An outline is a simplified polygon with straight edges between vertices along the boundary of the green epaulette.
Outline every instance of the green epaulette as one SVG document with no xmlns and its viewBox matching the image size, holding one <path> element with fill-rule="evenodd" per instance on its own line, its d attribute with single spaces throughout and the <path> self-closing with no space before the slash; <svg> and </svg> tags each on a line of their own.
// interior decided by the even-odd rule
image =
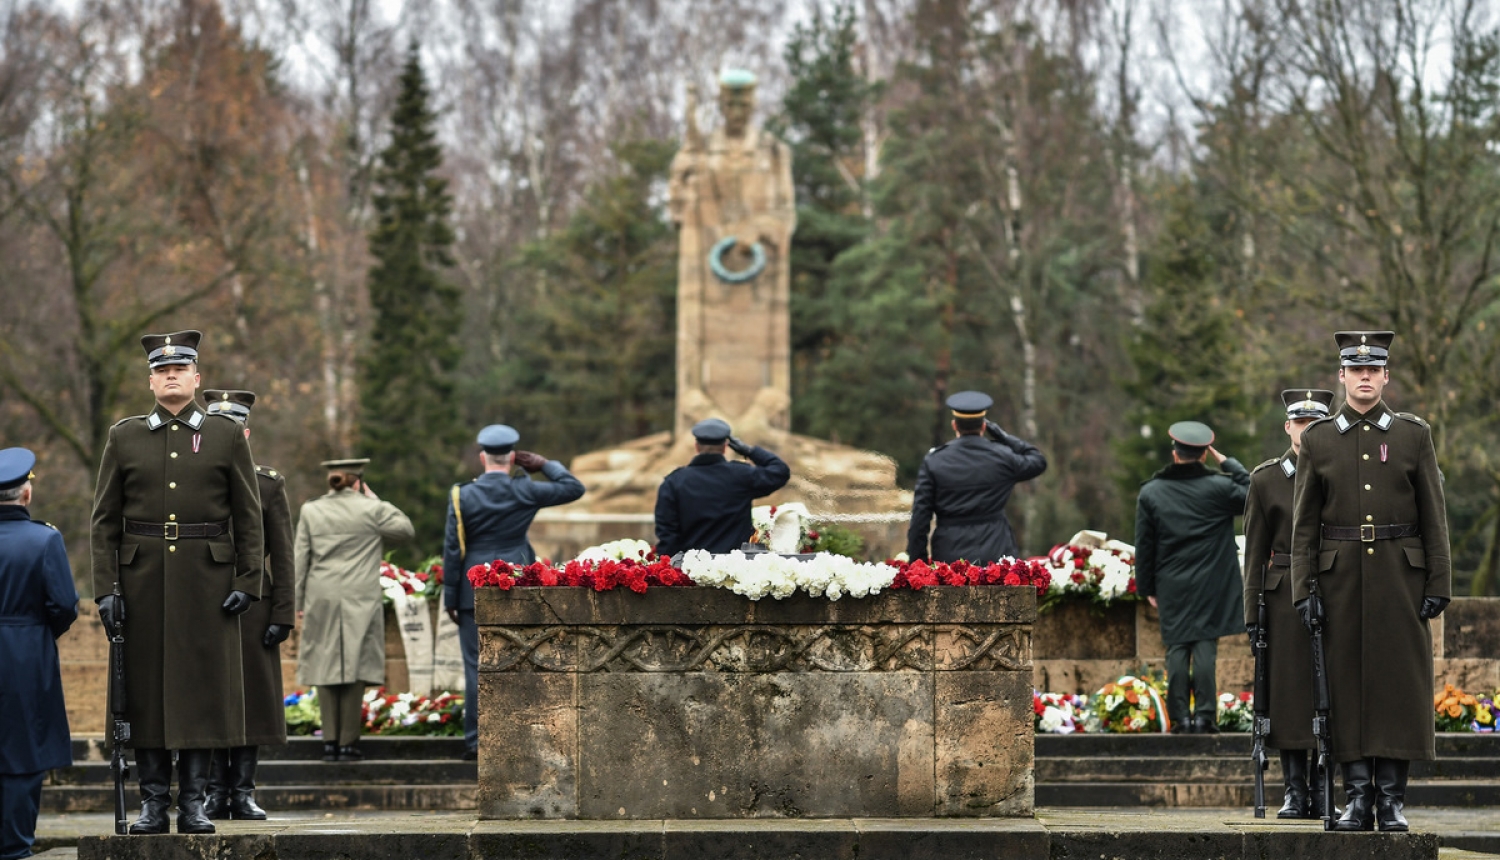
<svg viewBox="0 0 1500 860">
<path fill-rule="evenodd" d="M 1261 463 L 1251 470 L 1252 475 L 1268 467 L 1278 464 L 1283 458 L 1279 456 L 1267 460 Z"/>
</svg>

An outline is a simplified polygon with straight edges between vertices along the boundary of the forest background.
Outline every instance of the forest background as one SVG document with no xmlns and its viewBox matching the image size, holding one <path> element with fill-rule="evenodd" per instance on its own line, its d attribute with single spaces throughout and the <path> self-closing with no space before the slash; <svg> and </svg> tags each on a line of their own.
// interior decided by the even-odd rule
<svg viewBox="0 0 1500 860">
<path fill-rule="evenodd" d="M 1334 329 L 1395 329 L 1390 402 L 1430 420 L 1446 482 L 1458 593 L 1495 594 L 1500 564 L 1500 259 L 1500 33 L 1490 4 L 1460 0 L 1224 0 L 1211 4 L 1101 0 L 406 0 L 0 0 L 0 441 L 39 452 L 35 513 L 65 531 L 80 582 L 86 582 L 88 516 L 98 458 L 110 425 L 150 407 L 139 335 L 185 328 L 204 329 L 203 387 L 249 388 L 261 395 L 251 423 L 257 460 L 286 473 L 293 506 L 322 492 L 319 459 L 370 455 L 370 483 L 418 522 L 417 556 L 439 552 L 446 487 L 476 472 L 472 433 L 488 422 L 516 425 L 526 448 L 560 460 L 671 427 L 677 243 L 665 210 L 665 171 L 683 129 L 687 84 L 700 87 L 699 125 L 713 125 L 717 72 L 743 66 L 759 75 L 760 120 L 792 146 L 799 212 L 792 254 L 793 430 L 890 454 L 908 487 L 927 448 L 947 437 L 944 397 L 967 387 L 995 395 L 994 419 L 1047 452 L 1050 470 L 1017 493 L 1010 512 L 1027 552 L 1041 552 L 1083 527 L 1130 539 L 1137 485 L 1167 461 L 1166 425 L 1193 417 L 1217 428 L 1220 449 L 1251 465 L 1284 451 L 1280 389 L 1337 386 Z"/>
</svg>

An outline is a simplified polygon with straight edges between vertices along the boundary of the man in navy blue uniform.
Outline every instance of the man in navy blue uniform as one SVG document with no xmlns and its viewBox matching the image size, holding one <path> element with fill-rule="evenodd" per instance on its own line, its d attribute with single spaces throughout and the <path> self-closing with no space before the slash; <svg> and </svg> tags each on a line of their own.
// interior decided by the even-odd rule
<svg viewBox="0 0 1500 860">
<path fill-rule="evenodd" d="M 956 438 L 929 451 L 920 467 L 914 493 L 906 553 L 911 560 L 928 559 L 945 563 L 963 560 L 982 565 L 1020 554 L 1005 508 L 1016 484 L 1040 476 L 1047 468 L 1046 458 L 1035 446 L 1007 433 L 985 417 L 993 398 L 979 391 L 962 391 L 950 396 L 946 402 L 953 415 L 951 423 Z M 934 513 L 937 518 L 928 552 L 929 529 Z"/>
<path fill-rule="evenodd" d="M 655 509 L 656 552 L 667 557 L 695 548 L 721 555 L 739 548 L 755 533 L 751 515 L 752 502 L 785 486 L 791 477 L 788 465 L 770 450 L 746 444 L 732 435 L 730 424 L 716 417 L 701 421 L 692 428 L 697 453 L 688 465 L 670 472 L 659 489 Z M 751 464 L 727 461 L 724 454 L 726 447 L 751 460 Z"/>
<path fill-rule="evenodd" d="M 472 481 L 451 488 L 444 543 L 444 608 L 459 627 L 461 648 L 465 669 L 465 698 L 464 711 L 466 759 L 477 759 L 478 731 L 478 634 L 474 616 L 474 593 L 466 572 L 468 568 L 500 559 L 516 564 L 530 564 L 537 559 L 526 535 L 539 508 L 567 504 L 583 496 L 586 488 L 562 463 L 531 452 L 514 450 L 521 435 L 509 426 L 497 424 L 484 427 L 477 436 L 484 473 Z M 533 474 L 539 471 L 549 480 L 541 483 L 527 478 L 512 478 L 510 472 L 515 465 Z"/>
<path fill-rule="evenodd" d="M 31 857 L 43 779 L 48 770 L 72 766 L 70 740 L 56 641 L 76 620 L 78 599 L 62 537 L 53 527 L 31 519 L 28 509 L 32 496 L 32 469 L 37 458 L 25 448 L 0 449 L 0 666 L 0 716 L 8 726 L 0 735 L 0 859 Z"/>
</svg>

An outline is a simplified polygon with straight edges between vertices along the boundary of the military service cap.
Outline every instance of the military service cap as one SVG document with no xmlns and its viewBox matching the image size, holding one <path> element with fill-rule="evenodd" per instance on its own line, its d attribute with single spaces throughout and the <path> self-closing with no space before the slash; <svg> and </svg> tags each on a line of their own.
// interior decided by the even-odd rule
<svg viewBox="0 0 1500 860">
<path fill-rule="evenodd" d="M 720 75 L 720 83 L 722 87 L 733 90 L 739 90 L 753 88 L 757 83 L 757 78 L 752 72 L 742 69 L 727 69 Z"/>
<path fill-rule="evenodd" d="M 1286 410 L 1286 416 L 1288 420 L 1307 418 L 1324 418 L 1330 414 L 1335 395 L 1333 391 L 1318 389 L 1283 390 L 1281 397 Z"/>
<path fill-rule="evenodd" d="M 955 418 L 982 418 L 993 405 L 993 399 L 987 394 L 977 391 L 960 391 L 947 398 L 946 403 Z"/>
<path fill-rule="evenodd" d="M 1341 366 L 1372 365 L 1384 367 L 1387 363 L 1390 345 L 1396 334 L 1390 331 L 1338 331 L 1334 335 L 1340 351 Z"/>
<path fill-rule="evenodd" d="M 13 489 L 23 485 L 34 477 L 33 469 L 36 459 L 34 453 L 24 447 L 12 447 L 0 450 L 0 491 Z"/>
<path fill-rule="evenodd" d="M 476 440 L 485 453 L 498 456 L 510 453 L 520 438 L 520 434 L 513 428 L 507 425 L 499 424 L 485 426 L 479 433 Z"/>
<path fill-rule="evenodd" d="M 209 389 L 204 392 L 208 413 L 213 414 L 223 414 L 242 423 L 246 423 L 256 398 L 255 393 L 245 390 L 225 390 Z"/>
<path fill-rule="evenodd" d="M 319 464 L 330 471 L 345 472 L 358 476 L 362 474 L 363 468 L 371 461 L 367 458 L 349 458 L 323 461 Z"/>
<path fill-rule="evenodd" d="M 732 433 L 731 426 L 724 420 L 717 418 L 707 418 L 694 425 L 691 432 L 697 441 L 707 444 L 719 444 L 725 442 Z"/>
<path fill-rule="evenodd" d="M 1205 448 L 1211 445 L 1215 438 L 1214 432 L 1205 424 L 1195 421 L 1182 421 L 1172 424 L 1168 429 L 1168 436 L 1181 447 L 1197 449 Z"/>
<path fill-rule="evenodd" d="M 148 334 L 141 337 L 141 343 L 147 354 L 148 363 L 151 368 L 168 365 L 183 365 L 195 363 L 198 359 L 198 347 L 203 334 L 196 330 L 186 330 L 163 335 Z"/>
</svg>

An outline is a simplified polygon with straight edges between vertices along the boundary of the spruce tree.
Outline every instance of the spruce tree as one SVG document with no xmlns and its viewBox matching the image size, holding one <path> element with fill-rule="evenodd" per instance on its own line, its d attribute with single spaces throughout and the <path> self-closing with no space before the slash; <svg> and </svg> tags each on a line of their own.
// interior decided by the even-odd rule
<svg viewBox="0 0 1500 860">
<path fill-rule="evenodd" d="M 416 530 L 417 552 L 402 552 L 407 559 L 436 551 L 441 544 L 448 487 L 459 475 L 464 434 L 454 402 L 455 372 L 460 355 L 460 294 L 444 273 L 454 263 L 449 252 L 455 238 L 448 222 L 452 204 L 446 180 L 436 174 L 443 160 L 417 44 L 413 43 L 401 73 L 399 94 L 392 117 L 390 143 L 381 154 L 375 177 L 376 223 L 368 239 L 375 261 L 368 278 L 374 324 L 369 349 L 362 361 L 360 453 L 373 459 L 366 473 L 375 490 L 410 516 Z"/>
</svg>

